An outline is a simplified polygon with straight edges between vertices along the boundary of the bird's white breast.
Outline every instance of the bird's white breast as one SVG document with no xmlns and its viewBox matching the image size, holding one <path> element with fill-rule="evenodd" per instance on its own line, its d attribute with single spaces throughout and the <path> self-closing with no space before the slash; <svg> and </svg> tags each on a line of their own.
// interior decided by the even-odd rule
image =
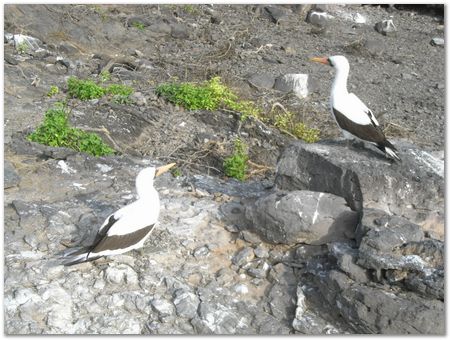
<svg viewBox="0 0 450 340">
<path fill-rule="evenodd" d="M 357 97 L 352 93 L 334 93 L 331 97 L 331 106 L 352 121 L 357 124 L 364 125 L 372 125 L 372 122 L 368 114 L 369 110 L 365 104 Z M 376 119 L 375 121 L 377 126 Z"/>
</svg>

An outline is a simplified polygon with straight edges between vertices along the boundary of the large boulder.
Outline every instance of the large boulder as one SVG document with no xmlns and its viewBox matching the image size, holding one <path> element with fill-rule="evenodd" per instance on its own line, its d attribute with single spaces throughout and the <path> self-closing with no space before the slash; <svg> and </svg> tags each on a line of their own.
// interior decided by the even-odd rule
<svg viewBox="0 0 450 340">
<path fill-rule="evenodd" d="M 246 216 L 252 223 L 254 229 L 272 243 L 294 244 L 300 242 L 315 245 L 352 238 L 358 221 L 357 213 L 350 209 L 343 198 L 331 194 L 315 192 L 306 191 L 275 192 L 258 199 L 254 204 L 247 206 L 246 211 Z"/>
<path fill-rule="evenodd" d="M 335 142 L 325 141 L 313 144 L 309 144 L 298 141 L 288 146 L 281 155 L 278 162 L 275 182 L 278 188 L 289 190 L 308 190 L 331 193 L 344 198 L 353 210 L 362 213 L 363 208 L 373 208 L 383 210 L 402 217 L 425 228 L 432 229 L 435 234 L 443 237 L 444 215 L 444 192 L 443 161 L 434 157 L 431 153 L 418 149 L 412 145 L 405 142 L 394 142 L 399 151 L 402 162 L 393 162 L 386 159 L 382 153 L 370 145 L 364 147 L 348 146 L 342 142 Z"/>
</svg>

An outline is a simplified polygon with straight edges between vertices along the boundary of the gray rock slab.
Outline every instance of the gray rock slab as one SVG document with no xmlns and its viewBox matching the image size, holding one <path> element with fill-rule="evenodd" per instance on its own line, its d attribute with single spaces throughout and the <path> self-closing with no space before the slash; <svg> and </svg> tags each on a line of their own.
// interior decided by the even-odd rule
<svg viewBox="0 0 450 340">
<path fill-rule="evenodd" d="M 4 188 L 6 189 L 18 185 L 20 181 L 20 177 L 11 162 L 5 159 L 4 162 Z"/>
<path fill-rule="evenodd" d="M 273 193 L 258 200 L 252 205 L 248 206 L 246 210 L 246 217 L 252 222 L 254 230 L 261 234 L 270 242 L 289 244 L 297 243 L 322 244 L 334 241 L 347 239 L 352 237 L 357 224 L 357 214 L 349 209 L 343 198 L 330 194 L 308 191 L 297 191 Z"/>
<path fill-rule="evenodd" d="M 419 149 L 405 142 L 393 141 L 399 151 L 402 163 L 393 163 L 387 160 L 382 154 L 368 146 L 361 148 L 344 145 L 346 143 L 326 141 L 313 144 L 304 143 L 299 141 L 288 146 L 281 155 L 278 162 L 275 182 L 278 188 L 290 190 L 311 190 L 321 192 L 328 192 L 344 198 L 353 211 L 362 212 L 363 207 L 381 209 L 406 218 L 412 222 L 423 225 L 429 223 L 440 224 L 443 230 L 444 193 L 443 170 L 443 162 L 437 159 L 427 152 Z"/>
</svg>

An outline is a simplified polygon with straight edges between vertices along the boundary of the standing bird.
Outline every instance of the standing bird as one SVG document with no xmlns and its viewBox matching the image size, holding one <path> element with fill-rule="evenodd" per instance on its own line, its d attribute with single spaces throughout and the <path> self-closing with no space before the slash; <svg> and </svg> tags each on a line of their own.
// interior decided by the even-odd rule
<svg viewBox="0 0 450 340">
<path fill-rule="evenodd" d="M 332 114 L 343 133 L 346 138 L 357 138 L 371 143 L 384 152 L 387 157 L 400 161 L 396 148 L 387 140 L 375 117 L 370 109 L 354 94 L 347 91 L 347 81 L 350 67 L 347 58 L 343 56 L 334 56 L 330 57 L 315 57 L 310 60 L 331 66 L 336 69 L 336 75 L 332 87 L 330 101 Z"/>
<path fill-rule="evenodd" d="M 98 231 L 95 239 L 92 245 L 87 247 L 72 249 L 62 255 L 62 260 L 61 264 L 68 266 L 97 259 L 103 256 L 107 256 L 121 254 L 137 248 L 141 248 L 153 229 L 158 219 L 160 210 L 160 204 L 159 195 L 153 185 L 156 177 L 169 170 L 176 163 L 172 163 L 156 169 L 153 167 L 149 167 L 140 171 L 136 179 L 136 187 L 138 198 L 136 201 L 118 210 L 114 213 L 107 217 L 105 221 Z"/>
</svg>

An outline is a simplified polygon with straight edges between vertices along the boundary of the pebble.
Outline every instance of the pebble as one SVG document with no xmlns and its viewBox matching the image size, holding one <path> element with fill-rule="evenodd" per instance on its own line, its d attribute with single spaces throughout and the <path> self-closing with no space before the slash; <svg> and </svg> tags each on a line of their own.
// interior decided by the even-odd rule
<svg viewBox="0 0 450 340">
<path fill-rule="evenodd" d="M 333 16 L 325 12 L 321 11 L 317 11 L 311 10 L 308 14 L 306 20 L 309 23 L 316 26 L 322 27 L 326 26 L 329 21 L 329 20 L 334 18 Z"/>
<path fill-rule="evenodd" d="M 248 275 L 255 278 L 265 278 L 268 271 L 262 268 L 249 268 L 247 271 Z"/>
<path fill-rule="evenodd" d="M 267 258 L 269 257 L 269 253 L 268 249 L 261 245 L 259 245 L 254 249 L 254 253 L 256 257 L 261 258 Z"/>
<path fill-rule="evenodd" d="M 105 271 L 105 278 L 109 283 L 114 284 L 119 284 L 126 283 L 130 285 L 138 284 L 138 277 L 136 272 L 126 265 L 120 265 L 116 267 L 110 266 Z"/>
<path fill-rule="evenodd" d="M 105 286 L 105 284 L 104 280 L 100 279 L 96 279 L 98 280 L 95 280 L 93 287 L 96 289 L 102 290 Z"/>
<path fill-rule="evenodd" d="M 197 258 L 202 257 L 208 256 L 209 255 L 209 251 L 208 247 L 204 245 L 205 246 L 201 246 L 195 249 L 193 253 L 193 256 Z"/>
<path fill-rule="evenodd" d="M 407 73 L 402 73 L 401 75 L 403 79 L 408 80 L 412 80 L 413 78 L 413 76 L 411 74 Z"/>
<path fill-rule="evenodd" d="M 387 36 L 395 34 L 395 33 L 397 30 L 396 26 L 394 25 L 393 20 L 389 19 L 388 20 L 384 20 L 376 23 L 375 26 L 375 30 L 380 33 Z"/>
<path fill-rule="evenodd" d="M 244 248 L 237 253 L 235 255 L 232 259 L 232 263 L 238 266 L 241 266 L 246 263 L 250 261 L 254 258 L 254 255 L 253 248 L 249 247 L 245 247 L 247 248 Z"/>
<path fill-rule="evenodd" d="M 137 105 L 139 106 L 143 106 L 147 105 L 147 100 L 144 95 L 140 92 L 134 92 L 130 97 L 133 102 Z"/>
<path fill-rule="evenodd" d="M 430 45 L 439 46 L 444 46 L 444 42 L 445 42 L 443 38 L 440 38 L 436 37 L 432 39 L 430 43 L 432 44 Z"/>
<path fill-rule="evenodd" d="M 261 240 L 259 236 L 255 233 L 251 232 L 247 230 L 245 230 L 241 232 L 242 237 L 245 241 L 253 244 L 257 244 L 261 243 Z"/>
<path fill-rule="evenodd" d="M 151 301 L 151 305 L 155 311 L 160 315 L 158 316 L 164 317 L 172 315 L 174 312 L 174 307 L 172 303 L 164 299 L 156 298 Z"/>
<path fill-rule="evenodd" d="M 233 233 L 237 233 L 239 232 L 239 228 L 235 225 L 225 225 L 225 229 L 229 232 Z"/>
<path fill-rule="evenodd" d="M 248 293 L 249 291 L 247 285 L 243 284 L 240 283 L 233 286 L 233 290 L 237 293 L 243 295 Z"/>
<path fill-rule="evenodd" d="M 179 289 L 175 291 L 175 297 L 173 301 L 175 306 L 177 315 L 181 317 L 192 318 L 197 315 L 197 309 L 200 302 L 199 298 L 194 294 L 183 289 Z"/>
</svg>

